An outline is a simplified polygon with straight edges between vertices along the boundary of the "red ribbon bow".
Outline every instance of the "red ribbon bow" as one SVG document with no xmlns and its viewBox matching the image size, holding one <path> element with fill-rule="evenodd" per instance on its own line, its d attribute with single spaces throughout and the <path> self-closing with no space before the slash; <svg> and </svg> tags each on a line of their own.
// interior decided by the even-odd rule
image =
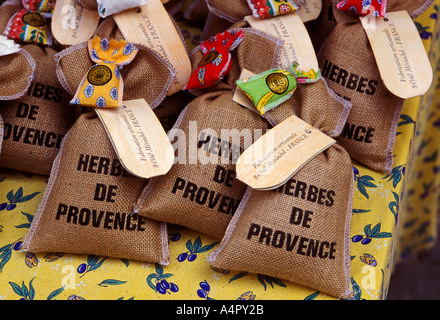
<svg viewBox="0 0 440 320">
<path fill-rule="evenodd" d="M 386 12 L 386 6 L 387 0 L 344 0 L 336 4 L 337 9 L 361 16 L 365 16 L 372 15 L 378 17 L 384 17 Z"/>
</svg>

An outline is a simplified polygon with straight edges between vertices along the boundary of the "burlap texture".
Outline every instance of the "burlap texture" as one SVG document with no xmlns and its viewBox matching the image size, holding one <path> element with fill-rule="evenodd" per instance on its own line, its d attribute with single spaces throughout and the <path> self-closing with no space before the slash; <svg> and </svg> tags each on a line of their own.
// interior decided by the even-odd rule
<svg viewBox="0 0 440 320">
<path fill-rule="evenodd" d="M 223 18 L 216 15 L 211 12 L 209 12 L 205 21 L 203 28 L 202 37 L 202 41 L 209 39 L 209 38 L 214 36 L 219 33 L 223 32 L 228 29 L 232 27 L 233 23 Z"/>
<path fill-rule="evenodd" d="M 325 79 L 321 79 L 316 82 L 308 84 L 299 84 L 292 98 L 275 108 L 271 110 L 264 115 L 271 125 L 275 126 L 294 114 L 307 123 L 311 124 L 322 132 L 331 137 L 338 137 L 341 133 L 344 126 L 351 111 L 352 107 L 351 103 L 339 97 L 329 88 Z"/>
<path fill-rule="evenodd" d="M 82 254 L 90 254 L 109 257 L 129 259 L 169 264 L 169 256 L 166 224 L 151 221 L 132 213 L 132 207 L 147 181 L 130 175 L 123 169 L 101 122 L 94 111 L 80 117 L 66 136 L 59 154 L 55 162 L 41 203 L 23 244 L 23 250 L 34 252 L 64 252 Z M 106 186 L 108 192 L 104 195 L 102 186 Z M 66 212 L 74 212 L 78 211 L 75 216 L 71 216 Z M 98 185 L 101 191 L 97 193 Z"/>
<path fill-rule="evenodd" d="M 139 44 L 135 44 L 139 50 L 134 60 L 120 70 L 124 85 L 123 97 L 124 101 L 136 99 L 145 99 L 149 105 L 153 108 L 160 104 L 165 97 L 171 85 L 176 73 L 176 69 L 166 62 L 157 52 Z M 94 64 L 89 55 L 87 41 L 76 45 L 72 46 L 60 52 L 55 56 L 58 79 L 65 89 L 72 94 L 76 91 L 84 76 Z M 122 35 L 118 29 L 112 17 L 107 17 L 100 25 L 97 30 L 95 35 L 105 38 L 118 40 L 122 39 Z"/>
<path fill-rule="evenodd" d="M 232 220 L 220 245 L 208 258 L 213 267 L 231 270 L 238 270 L 267 275 L 291 281 L 326 293 L 339 298 L 349 290 L 350 281 L 350 229 L 353 173 L 350 158 L 345 150 L 339 146 L 335 145 L 309 162 L 285 185 L 274 191 L 257 191 L 249 188 Z M 306 211 L 314 212 L 308 216 L 312 220 L 306 223 L 309 227 L 303 226 L 303 221 L 298 225 L 290 222 L 295 207 L 301 209 L 305 218 Z M 318 247 L 333 246 L 334 252 L 330 255 L 329 251 L 313 252 L 312 243 Z M 322 195 L 321 200 L 312 195 L 313 191 Z M 333 198 L 333 202 L 328 199 L 329 194 Z M 300 248 L 299 243 L 303 243 L 304 247 Z M 261 236 L 268 233 L 267 238 Z M 294 236 L 298 236 L 296 244 Z"/>
<path fill-rule="evenodd" d="M 0 34 L 3 34 L 9 21 L 12 17 L 12 16 L 23 8 L 22 2 L 19 0 L 10 0 L 3 3 L 0 8 Z"/>
<path fill-rule="evenodd" d="M 252 15 L 252 11 L 249 6 L 246 0 L 236 0 L 227 2 L 220 0 L 206 0 L 207 5 L 209 10 L 216 15 L 229 21 L 234 23 L 242 20 L 245 16 Z"/>
<path fill-rule="evenodd" d="M 334 17 L 334 10 L 336 10 L 334 5 L 333 0 L 322 0 L 322 9 L 320 14 L 317 19 L 304 23 L 307 29 L 310 37 L 312 41 L 315 51 L 318 52 L 325 40 L 331 32 L 337 23 Z"/>
<path fill-rule="evenodd" d="M 176 129 L 181 129 L 189 140 L 183 144 L 178 143 L 179 147 L 176 157 L 181 157 L 182 153 L 187 155 L 186 162 L 177 162 L 165 176 L 154 178 L 144 191 L 138 210 L 139 214 L 149 218 L 184 226 L 220 240 L 246 189 L 246 185 L 235 178 L 235 163 L 230 153 L 236 155 L 240 153 L 240 148 L 245 149 L 254 141 L 254 129 L 260 129 L 259 134 L 267 127 L 267 123 L 255 113 L 244 108 L 232 101 L 232 93 L 228 91 L 220 91 L 207 94 L 197 98 L 189 104 L 176 123 Z M 235 133 L 226 139 L 222 134 L 222 130 L 230 130 Z M 208 141 L 208 142 L 197 147 L 198 142 Z M 194 125 L 196 125 L 196 132 L 191 131 Z M 191 160 L 195 156 L 199 157 L 195 161 Z"/>
<path fill-rule="evenodd" d="M 0 101 L 0 112 L 3 118 L 5 126 L 2 150 L 0 157 L 0 166 L 32 173 L 44 175 L 49 175 L 54 160 L 58 152 L 61 141 L 76 119 L 76 109 L 68 104 L 71 97 L 61 86 L 56 78 L 54 56 L 57 52 L 50 48 L 41 49 L 38 45 L 30 44 L 23 47 L 36 63 L 35 75 L 32 84 L 24 95 L 17 99 L 6 101 Z"/>
<path fill-rule="evenodd" d="M 187 152 L 187 161 L 178 161 L 166 175 L 152 179 L 150 184 L 145 190 L 135 211 L 149 218 L 185 226 L 220 240 L 246 189 L 245 184 L 235 179 L 235 161 L 239 154 L 252 143 L 270 125 L 255 112 L 247 109 L 232 101 L 233 91 L 242 69 L 246 68 L 258 73 L 271 68 L 276 61 L 280 44 L 278 40 L 254 29 L 242 29 L 245 34 L 243 41 L 232 53 L 232 69 L 220 83 L 214 87 L 198 91 L 199 97 L 193 100 L 182 113 L 177 121 L 175 129 L 181 129 L 188 140 L 180 152 Z M 195 48 L 191 55 L 193 67 L 198 64 L 202 56 L 199 48 Z M 205 163 L 199 158 L 194 160 L 194 151 L 208 157 L 213 161 Z M 265 45 L 266 50 L 259 55 L 254 54 L 253 47 Z M 230 137 L 222 138 L 222 129 L 236 131 Z M 197 141 L 206 141 L 210 132 L 209 143 L 202 143 L 197 149 Z M 195 123 L 198 132 L 193 133 L 191 129 Z M 177 150 L 176 158 L 181 159 Z M 254 133 L 256 128 L 258 132 L 256 137 Z M 241 136 L 240 143 L 236 139 Z M 202 137 L 202 130 L 206 134 Z M 179 147 L 183 144 L 176 143 Z M 229 153 L 225 146 L 229 147 Z"/>
<path fill-rule="evenodd" d="M 342 146 L 336 144 L 314 158 L 296 173 L 290 181 L 276 191 L 253 191 L 249 188 L 230 224 L 220 246 L 209 259 L 213 266 L 225 269 L 240 270 L 262 274 L 288 280 L 340 297 L 349 289 L 350 269 L 350 235 L 351 205 L 353 193 L 353 175 L 351 159 Z M 311 84 L 299 85 L 293 97 L 264 115 L 274 126 L 292 115 L 296 115 L 306 122 L 330 136 L 336 137 L 340 134 L 351 109 L 351 104 L 336 96 L 327 86 L 323 79 Z M 296 253 L 298 249 L 286 250 L 287 242 L 281 245 L 281 240 L 272 240 L 276 246 L 259 242 L 263 226 L 269 228 L 273 235 L 279 230 L 277 237 L 285 237 L 286 241 L 288 233 L 309 239 L 318 240 L 336 244 L 337 249 L 333 259 L 325 259 L 307 256 L 308 249 L 303 249 L 306 255 Z M 294 207 L 313 212 L 313 217 L 310 228 L 292 225 L 289 221 Z M 333 205 L 326 205 L 324 200 L 320 200 L 312 194 L 318 193 L 325 198 L 325 194 L 331 191 L 335 194 Z M 259 235 L 247 239 L 252 223 L 254 228 L 259 225 Z M 280 264 L 288 267 L 279 269 Z"/>
<path fill-rule="evenodd" d="M 88 9 L 93 10 L 98 10 L 98 5 L 96 0 L 74 0 L 74 3 Z"/>
<path fill-rule="evenodd" d="M 232 1 L 216 0 L 206 0 L 209 10 L 216 15 L 234 23 L 242 20 L 245 16 L 252 15 L 252 11 L 248 4 L 247 0 L 236 0 Z M 298 0 L 293 2 L 300 8 L 306 0 Z"/>
<path fill-rule="evenodd" d="M 4 56 L 0 56 L 0 84 L 1 82 L 0 91 L 0 100 L 10 100 L 19 98 L 24 94 L 25 94 L 32 82 L 34 77 L 36 66 L 36 62 L 26 50 L 21 49 L 16 53 Z"/>
<path fill-rule="evenodd" d="M 184 17 L 186 20 L 199 22 L 204 24 L 208 16 L 209 10 L 207 4 L 205 0 L 193 0 L 188 6 L 184 12 Z"/>
<path fill-rule="evenodd" d="M 225 269 L 245 271 L 267 275 L 288 280 L 340 297 L 349 290 L 350 280 L 350 235 L 351 207 L 353 192 L 353 173 L 351 160 L 347 152 L 340 145 L 334 145 L 313 159 L 297 172 L 290 181 L 275 191 L 259 191 L 248 189 L 240 204 L 239 208 L 230 223 L 220 246 L 208 259 L 213 266 Z M 328 87 L 325 78 L 311 84 L 299 84 L 292 98 L 265 114 L 265 118 L 274 126 L 291 116 L 296 115 L 319 130 L 333 137 L 337 137 L 340 133 L 352 107 L 350 103 L 339 97 Z M 305 216 L 306 211 L 313 212 L 309 228 L 295 225 L 289 222 L 294 208 L 300 208 Z M 322 250 L 320 258 L 318 246 L 333 246 L 334 252 L 326 254 Z M 305 247 L 292 247 L 295 235 Z M 274 59 L 275 66 L 280 60 Z M 250 231 L 255 234 L 248 238 Z M 287 267 L 279 269 L 280 264 Z M 272 233 L 266 237 L 261 235 Z"/>
<path fill-rule="evenodd" d="M 329 36 L 318 55 L 319 64 L 323 75 L 327 80 L 328 86 L 339 95 L 352 103 L 353 107 L 343 131 L 338 141 L 350 154 L 352 158 L 376 171 L 385 172 L 390 172 L 393 166 L 393 152 L 397 127 L 404 100 L 394 95 L 387 89 L 382 80 L 367 36 L 360 23 L 356 22 L 346 21 L 338 24 Z"/>
<path fill-rule="evenodd" d="M 179 116 L 183 110 L 195 97 L 186 91 L 179 91 L 165 98 L 160 105 L 153 109 L 155 114 L 162 125 L 164 130 L 167 132 L 173 127 Z"/>
</svg>

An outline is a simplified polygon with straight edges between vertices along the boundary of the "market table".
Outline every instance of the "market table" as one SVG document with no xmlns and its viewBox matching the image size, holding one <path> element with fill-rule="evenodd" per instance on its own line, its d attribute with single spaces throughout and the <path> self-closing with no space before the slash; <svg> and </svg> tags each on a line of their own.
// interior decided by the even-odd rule
<svg viewBox="0 0 440 320">
<path fill-rule="evenodd" d="M 176 225 L 168 225 L 168 235 L 171 257 L 171 265 L 163 266 L 153 263 L 94 256 L 58 253 L 42 253 L 37 254 L 22 252 L 21 245 L 44 193 L 48 177 L 0 168 L 0 299 L 5 300 L 25 299 L 30 300 L 130 300 L 170 299 L 193 300 L 201 299 L 230 300 L 314 300 L 334 300 L 338 298 L 284 280 L 261 275 L 235 271 L 212 269 L 206 257 L 220 244 L 209 237 Z M 406 101 L 397 130 L 397 140 L 394 152 L 395 163 L 391 174 L 387 175 L 373 171 L 353 161 L 355 185 L 351 226 L 351 280 L 353 292 L 349 299 L 386 300 L 394 266 L 403 259 L 433 246 L 437 240 L 437 211 L 439 191 L 440 158 L 438 148 L 440 141 L 440 26 L 437 22 L 439 0 L 429 10 L 415 20 L 434 69 L 434 82 L 429 92 L 424 96 Z M 186 38 L 188 47 L 195 46 L 203 31 L 176 16 Z M 155 285 L 158 281 L 163 283 L 159 290 Z"/>
</svg>

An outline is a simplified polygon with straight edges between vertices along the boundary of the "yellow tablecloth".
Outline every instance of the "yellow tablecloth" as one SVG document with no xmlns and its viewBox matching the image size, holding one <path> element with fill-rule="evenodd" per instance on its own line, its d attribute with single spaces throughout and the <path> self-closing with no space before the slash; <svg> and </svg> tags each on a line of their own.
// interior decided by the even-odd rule
<svg viewBox="0 0 440 320">
<path fill-rule="evenodd" d="M 163 267 L 152 263 L 83 255 L 55 253 L 37 254 L 21 252 L 21 245 L 42 197 L 48 177 L 38 176 L 6 169 L 0 169 L 0 299 L 7 300 L 25 299 L 34 300 L 55 299 L 59 300 L 98 299 L 112 300 L 175 299 L 248 299 L 279 299 L 338 299 L 284 280 L 260 275 L 211 269 L 206 256 L 219 245 L 208 237 L 178 226 L 169 226 L 169 238 L 171 257 L 171 265 Z M 373 300 L 386 299 L 394 264 L 407 256 L 430 248 L 436 241 L 437 212 L 439 191 L 440 154 L 438 148 L 440 137 L 440 69 L 439 26 L 437 19 L 439 0 L 416 21 L 421 35 L 430 56 L 435 73 L 435 80 L 430 92 L 425 97 L 408 100 L 405 104 L 398 129 L 397 143 L 394 151 L 395 165 L 392 175 L 382 175 L 354 162 L 356 176 L 351 233 L 353 240 L 368 238 L 372 241 L 352 241 L 351 252 L 352 285 L 355 293 L 351 298 Z M 197 36 L 197 29 L 184 29 L 189 47 Z M 196 255 L 195 261 L 181 260 L 179 256 L 190 251 Z M 155 283 L 165 280 L 168 284 L 166 291 L 156 289 Z"/>
</svg>

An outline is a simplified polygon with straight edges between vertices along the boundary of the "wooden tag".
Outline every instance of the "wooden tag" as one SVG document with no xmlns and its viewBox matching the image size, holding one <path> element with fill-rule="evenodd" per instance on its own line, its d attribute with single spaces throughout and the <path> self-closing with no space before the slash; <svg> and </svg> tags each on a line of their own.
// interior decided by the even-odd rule
<svg viewBox="0 0 440 320">
<path fill-rule="evenodd" d="M 154 50 L 176 69 L 177 73 L 174 82 L 169 91 L 168 96 L 183 89 L 191 77 L 191 63 L 185 47 L 169 15 L 160 0 L 148 0 L 146 5 L 119 13 L 113 16 L 125 39 L 129 42 L 140 43 Z"/>
<path fill-rule="evenodd" d="M 174 150 L 168 137 L 157 117 L 148 104 L 144 99 L 125 101 L 123 108 L 95 108 L 96 111 L 102 122 L 111 141 L 115 151 L 123 167 L 132 174 L 139 177 L 148 179 L 149 178 L 166 174 L 172 166 L 174 161 Z"/>
<path fill-rule="evenodd" d="M 236 170 L 237 178 L 254 189 L 263 190 L 268 190 L 275 189 L 285 183 L 300 169 L 313 158 L 337 142 L 320 131 L 293 115 L 281 123 L 270 130 L 256 141 L 253 145 L 244 151 L 237 161 Z"/>
<path fill-rule="evenodd" d="M 63 45 L 74 45 L 86 41 L 91 38 L 94 34 L 98 25 L 100 17 L 96 10 L 90 10 L 75 4 L 74 0 L 57 0 L 55 6 L 52 18 L 51 29 L 54 38 Z"/>
<path fill-rule="evenodd" d="M 301 19 L 303 23 L 314 20 L 316 20 L 319 16 L 322 10 L 322 0 L 306 0 L 302 6 L 301 6 L 297 12 L 298 15 Z"/>
<path fill-rule="evenodd" d="M 404 99 L 407 99 L 425 94 L 429 89 L 433 80 L 433 71 L 427 54 L 417 29 L 412 19 L 406 11 L 387 13 L 386 18 L 379 18 L 367 16 L 360 19 L 367 34 L 375 56 L 380 73 L 385 85 L 393 94 Z"/>
<path fill-rule="evenodd" d="M 252 16 L 246 16 L 245 18 L 252 27 L 263 31 L 276 37 L 284 40 L 284 45 L 281 54 L 280 68 L 288 68 L 294 61 L 298 62 L 301 69 L 306 70 L 315 69 L 313 70 L 318 70 L 319 66 L 312 42 L 306 29 L 297 12 L 273 17 L 269 19 L 258 19 Z"/>
</svg>

